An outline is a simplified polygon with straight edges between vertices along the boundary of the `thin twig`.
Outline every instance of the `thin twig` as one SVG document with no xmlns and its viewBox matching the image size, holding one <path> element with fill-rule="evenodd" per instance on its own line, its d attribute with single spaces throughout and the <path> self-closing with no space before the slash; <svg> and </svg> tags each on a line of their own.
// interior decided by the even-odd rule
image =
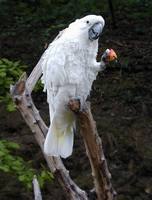
<svg viewBox="0 0 152 200">
<path fill-rule="evenodd" d="M 34 199 L 37 200 L 42 200 L 42 197 L 40 188 L 36 175 L 35 175 L 33 179 L 33 185 L 34 195 Z"/>
</svg>

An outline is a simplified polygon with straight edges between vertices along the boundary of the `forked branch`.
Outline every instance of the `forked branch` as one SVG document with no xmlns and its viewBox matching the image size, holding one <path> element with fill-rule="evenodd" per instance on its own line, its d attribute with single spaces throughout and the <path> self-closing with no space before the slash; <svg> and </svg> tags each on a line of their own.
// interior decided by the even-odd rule
<svg viewBox="0 0 152 200">
<path fill-rule="evenodd" d="M 59 157 L 54 157 L 48 156 L 44 154 L 43 147 L 46 134 L 48 129 L 41 117 L 38 111 L 33 102 L 31 95 L 32 90 L 33 90 L 35 85 L 40 77 L 42 72 L 41 67 L 41 59 L 26 80 L 26 74 L 23 74 L 17 83 L 10 89 L 12 97 L 18 109 L 21 113 L 25 121 L 30 128 L 35 137 L 35 138 L 41 149 L 48 165 L 51 171 L 62 187 L 65 193 L 68 200 L 88 200 L 88 197 L 85 191 L 81 190 L 74 182 L 70 177 L 69 174 L 62 161 Z M 87 155 L 89 159 L 92 171 L 92 175 L 94 180 L 94 185 L 98 200 L 113 200 L 115 192 L 112 187 L 110 179 L 111 178 L 110 174 L 108 170 L 107 163 L 104 154 L 101 141 L 97 132 L 96 126 L 91 113 L 89 104 L 86 106 L 83 111 L 79 111 L 79 102 L 71 101 L 70 100 L 69 105 L 70 109 L 74 112 L 76 112 L 77 116 L 80 126 L 80 131 L 84 141 L 86 149 Z"/>
<path fill-rule="evenodd" d="M 39 62 L 27 80 L 26 79 L 26 75 L 24 74 L 14 86 L 11 86 L 10 91 L 13 99 L 16 105 L 16 106 L 21 113 L 25 121 L 30 128 L 35 137 L 35 138 L 41 149 L 48 165 L 55 178 L 56 178 L 62 187 L 65 193 L 68 200 L 87 200 L 88 198 L 86 192 L 80 189 L 69 176 L 69 173 L 65 167 L 62 161 L 59 157 L 49 157 L 44 154 L 43 147 L 44 142 L 46 134 L 48 129 L 41 117 L 31 98 L 31 93 L 36 83 L 41 75 L 41 69 L 39 64 Z"/>
</svg>

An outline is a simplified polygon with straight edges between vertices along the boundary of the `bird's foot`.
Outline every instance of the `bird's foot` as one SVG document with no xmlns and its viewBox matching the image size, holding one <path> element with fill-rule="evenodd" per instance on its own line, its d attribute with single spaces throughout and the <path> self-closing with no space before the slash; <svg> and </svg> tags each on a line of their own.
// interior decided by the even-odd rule
<svg viewBox="0 0 152 200">
<path fill-rule="evenodd" d="M 82 110 L 82 108 L 81 99 L 79 98 L 71 98 L 69 101 L 68 106 L 73 112 L 77 113 Z"/>
</svg>

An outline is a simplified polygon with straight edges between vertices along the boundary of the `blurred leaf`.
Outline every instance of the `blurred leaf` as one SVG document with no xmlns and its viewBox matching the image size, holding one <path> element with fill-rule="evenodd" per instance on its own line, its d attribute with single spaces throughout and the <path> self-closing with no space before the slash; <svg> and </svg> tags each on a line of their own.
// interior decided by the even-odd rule
<svg viewBox="0 0 152 200">
<path fill-rule="evenodd" d="M 10 173 L 16 176 L 20 182 L 22 182 L 26 187 L 26 188 L 30 189 L 32 188 L 32 184 L 33 176 L 36 174 L 39 178 L 40 182 L 40 186 L 43 187 L 46 181 L 50 181 L 53 179 L 53 175 L 45 169 L 43 169 L 39 172 L 31 167 L 31 166 L 30 162 L 28 162 L 24 161 L 21 157 L 14 155 L 14 150 L 19 150 L 19 148 L 20 146 L 16 143 L 9 141 L 4 140 L 0 140 L 0 170 L 7 173 Z"/>
<path fill-rule="evenodd" d="M 16 81 L 17 81 L 20 76 L 23 72 L 23 71 L 26 67 L 25 65 L 21 65 L 20 62 L 20 61 L 13 62 L 5 58 L 1 58 L 3 59 L 0 59 L 0 89 L 1 87 L 0 94 L 0 101 L 1 103 L 5 103 L 7 110 L 11 112 L 15 110 L 15 105 L 14 105 L 10 96 L 9 93 L 10 84 L 12 84 Z"/>
</svg>

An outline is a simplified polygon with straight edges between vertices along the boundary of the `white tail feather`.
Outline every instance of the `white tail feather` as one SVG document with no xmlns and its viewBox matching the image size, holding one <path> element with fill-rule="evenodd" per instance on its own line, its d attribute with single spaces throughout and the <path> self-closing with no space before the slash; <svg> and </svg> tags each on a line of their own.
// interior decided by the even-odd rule
<svg viewBox="0 0 152 200">
<path fill-rule="evenodd" d="M 74 136 L 73 131 L 73 127 L 65 128 L 67 129 L 63 132 L 61 132 L 61 130 L 56 128 L 52 125 L 51 125 L 48 131 L 44 145 L 44 151 L 47 155 L 52 156 L 56 156 L 56 157 L 60 156 L 64 158 L 65 158 L 71 155 L 72 154 L 73 144 L 73 140 Z"/>
</svg>

